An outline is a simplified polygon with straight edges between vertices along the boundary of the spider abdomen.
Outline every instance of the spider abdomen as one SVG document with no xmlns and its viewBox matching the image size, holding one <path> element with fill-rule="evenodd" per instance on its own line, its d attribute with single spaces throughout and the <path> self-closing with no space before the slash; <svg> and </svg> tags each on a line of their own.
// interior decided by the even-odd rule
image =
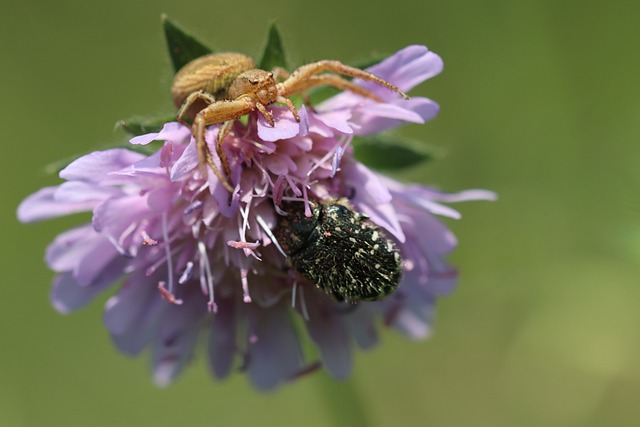
<svg viewBox="0 0 640 427">
<path fill-rule="evenodd" d="M 175 76 L 172 86 L 172 97 L 175 105 L 179 108 L 192 92 L 204 91 L 212 95 L 218 100 L 228 99 L 228 88 L 238 75 L 256 67 L 255 62 L 250 57 L 237 53 L 216 53 L 200 57 L 186 64 Z"/>
</svg>

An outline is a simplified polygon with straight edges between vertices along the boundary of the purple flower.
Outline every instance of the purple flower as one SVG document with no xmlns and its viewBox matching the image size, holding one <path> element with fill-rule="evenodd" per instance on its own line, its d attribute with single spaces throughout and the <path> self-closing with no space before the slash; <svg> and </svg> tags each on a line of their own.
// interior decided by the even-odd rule
<svg viewBox="0 0 640 427">
<path fill-rule="evenodd" d="M 66 314 L 84 306 L 100 293 L 122 281 L 118 291 L 106 303 L 104 321 L 119 351 L 134 356 L 149 347 L 156 382 L 162 386 L 172 382 L 192 358 L 199 335 L 207 336 L 206 355 L 214 378 L 224 378 L 234 369 L 244 370 L 257 388 L 270 389 L 323 365 L 337 380 L 348 376 L 352 368 L 352 342 L 365 349 L 377 344 L 376 318 L 414 339 L 428 336 L 435 299 L 453 290 L 457 273 L 444 259 L 456 246 L 455 238 L 436 216 L 459 217 L 457 212 L 439 203 L 495 198 L 493 193 L 477 189 L 449 195 L 417 185 L 404 185 L 372 171 L 352 158 L 350 144 L 352 137 L 392 128 L 407 122 L 422 123 L 437 114 L 438 106 L 433 101 L 417 97 L 407 101 L 390 91 L 368 83 L 360 83 L 385 100 L 381 104 L 350 93 L 342 93 L 320 105 L 315 113 L 301 107 L 299 124 L 285 107 L 270 106 L 277 124 L 274 129 L 253 113 L 246 124 L 236 123 L 233 133 L 224 141 L 235 191 L 231 196 L 212 172 L 205 178 L 201 175 L 191 130 L 178 123 L 167 123 L 160 132 L 132 138 L 131 144 L 147 144 L 154 140 L 165 141 L 163 147 L 149 157 L 122 148 L 86 154 L 59 172 L 65 183 L 38 191 L 26 199 L 18 209 L 18 218 L 26 223 L 90 210 L 92 222 L 62 233 L 47 247 L 46 262 L 57 273 L 51 293 L 52 306 Z M 404 257 L 403 278 L 396 292 L 382 301 L 360 303 L 346 308 L 302 278 L 288 273 L 287 260 L 274 237 L 282 200 L 297 201 L 309 211 L 312 202 L 348 196 L 353 206 L 389 233 Z M 409 46 L 370 70 L 406 91 L 442 70 L 441 58 L 421 46 Z M 299 318 L 318 350 L 318 360 L 304 360 L 294 318 Z M 219 126 L 209 126 L 206 137 L 211 145 Z"/>
</svg>

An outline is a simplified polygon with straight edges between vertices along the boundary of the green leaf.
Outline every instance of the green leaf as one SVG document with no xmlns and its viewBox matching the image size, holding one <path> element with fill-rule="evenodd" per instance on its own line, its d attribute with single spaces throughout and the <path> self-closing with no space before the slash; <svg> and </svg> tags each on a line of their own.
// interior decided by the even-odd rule
<svg viewBox="0 0 640 427">
<path fill-rule="evenodd" d="M 197 58 L 213 52 L 213 51 L 195 38 L 170 21 L 167 15 L 163 14 L 161 18 L 169 53 L 175 72 L 179 71 L 187 63 Z"/>
<path fill-rule="evenodd" d="M 276 67 L 280 67 L 287 69 L 288 66 L 282 40 L 275 23 L 271 23 L 268 33 L 267 38 L 262 57 L 258 65 L 261 70 L 271 70 Z"/>
<path fill-rule="evenodd" d="M 116 123 L 116 128 L 119 128 L 132 135 L 137 136 L 149 133 L 158 132 L 161 130 L 165 123 L 169 122 L 176 121 L 175 115 L 168 115 L 163 117 L 145 118 L 133 118 L 125 120 L 122 120 Z"/>
<path fill-rule="evenodd" d="M 397 170 L 407 168 L 431 160 L 435 158 L 434 150 L 417 141 L 392 134 L 380 134 L 366 137 L 360 137 L 354 140 L 354 156 L 360 161 L 369 167 L 380 170 Z"/>
</svg>

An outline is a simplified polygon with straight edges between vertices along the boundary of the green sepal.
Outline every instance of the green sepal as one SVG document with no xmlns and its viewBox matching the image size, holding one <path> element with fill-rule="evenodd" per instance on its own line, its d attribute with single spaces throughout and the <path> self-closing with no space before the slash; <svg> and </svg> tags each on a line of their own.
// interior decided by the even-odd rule
<svg viewBox="0 0 640 427">
<path fill-rule="evenodd" d="M 120 121 L 116 123 L 116 128 L 122 129 L 126 132 L 133 136 L 137 136 L 160 131 L 165 123 L 176 121 L 175 115 L 168 115 L 164 117 L 144 118 L 138 118 L 138 117 Z"/>
<path fill-rule="evenodd" d="M 414 166 L 434 159 L 436 156 L 433 149 L 418 141 L 396 135 L 394 134 L 385 133 L 370 136 L 354 138 L 353 145 L 355 158 L 369 167 L 379 170 L 398 170 Z"/>
<path fill-rule="evenodd" d="M 268 32 L 266 43 L 264 47 L 262 56 L 258 64 L 258 67 L 263 70 L 271 70 L 278 66 L 288 70 L 288 65 L 281 36 L 276 26 L 275 22 L 271 22 Z"/>
<path fill-rule="evenodd" d="M 179 71 L 187 63 L 197 58 L 215 52 L 209 48 L 175 24 L 164 14 L 161 18 L 169 53 L 175 72 Z"/>
</svg>

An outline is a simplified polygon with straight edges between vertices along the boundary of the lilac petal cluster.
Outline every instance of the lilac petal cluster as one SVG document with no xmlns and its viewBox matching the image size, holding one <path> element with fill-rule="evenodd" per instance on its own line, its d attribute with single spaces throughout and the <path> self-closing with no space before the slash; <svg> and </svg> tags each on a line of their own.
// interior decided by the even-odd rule
<svg viewBox="0 0 640 427">
<path fill-rule="evenodd" d="M 51 293 L 52 305 L 63 314 L 82 308 L 107 289 L 119 286 L 106 303 L 104 321 L 117 349 L 133 357 L 148 348 L 157 384 L 170 385 L 194 356 L 197 341 L 206 336 L 206 358 L 214 378 L 226 378 L 233 370 L 243 370 L 258 389 L 268 390 L 323 366 L 336 379 L 346 378 L 351 373 L 354 344 L 363 349 L 376 345 L 378 323 L 397 329 L 413 339 L 428 336 L 436 297 L 452 292 L 457 273 L 444 259 L 456 247 L 456 239 L 437 217 L 459 218 L 459 213 L 441 203 L 495 198 L 493 193 L 477 189 L 449 195 L 418 185 L 405 185 L 374 172 L 353 158 L 350 146 L 352 137 L 391 129 L 405 123 L 423 123 L 436 115 L 439 106 L 429 99 L 417 97 L 407 101 L 392 92 L 367 82 L 358 82 L 384 100 L 377 102 L 344 92 L 318 106 L 315 112 L 301 106 L 299 123 L 285 107 L 271 106 L 276 126 L 271 128 L 262 118 L 250 113 L 247 124 L 237 123 L 223 146 L 230 161 L 230 179 L 236 190 L 231 195 L 211 172 L 203 176 L 190 129 L 178 123 L 167 123 L 160 132 L 132 138 L 131 143 L 141 145 L 164 140 L 162 147 L 149 157 L 124 148 L 94 152 L 76 160 L 60 172 L 63 184 L 42 189 L 24 200 L 17 211 L 20 221 L 31 222 L 82 212 L 92 212 L 91 222 L 62 233 L 46 249 L 46 262 L 56 273 Z M 356 210 L 365 213 L 394 239 L 404 259 L 403 278 L 396 292 L 382 301 L 346 305 L 337 302 L 292 271 L 272 231 L 277 226 L 281 201 L 297 202 L 309 213 L 312 202 L 348 196 Z M 409 46 L 369 70 L 406 91 L 442 70 L 442 59 L 422 46 Z M 304 359 L 300 331 L 304 329 L 317 349 L 317 360 Z M 219 126 L 208 127 L 205 140 L 213 147 Z"/>
</svg>

